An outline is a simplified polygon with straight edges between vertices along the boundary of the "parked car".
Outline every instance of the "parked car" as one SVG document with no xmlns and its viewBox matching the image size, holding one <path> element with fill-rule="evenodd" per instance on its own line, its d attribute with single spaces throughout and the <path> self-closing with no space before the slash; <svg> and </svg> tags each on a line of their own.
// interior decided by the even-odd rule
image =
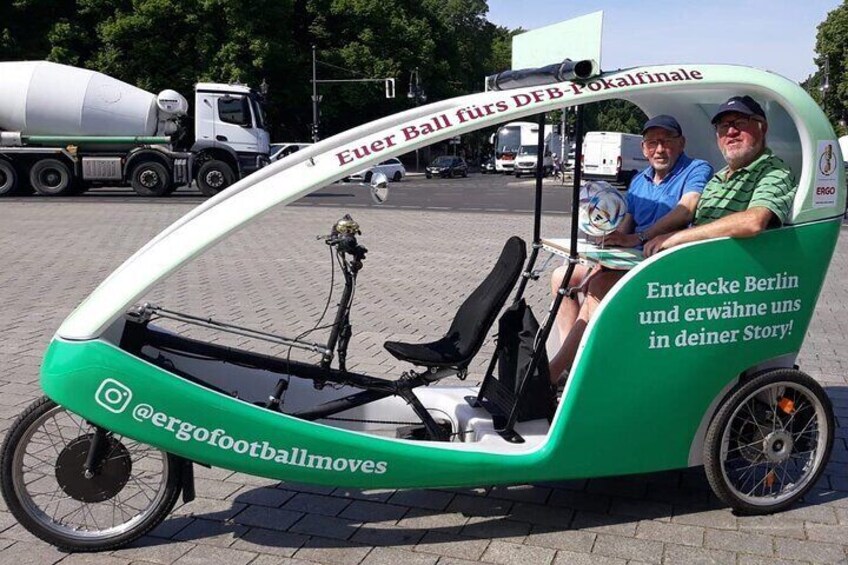
<svg viewBox="0 0 848 565">
<path fill-rule="evenodd" d="M 269 157 L 271 162 L 274 162 L 300 150 L 313 144 L 312 143 L 302 142 L 283 142 L 281 143 L 274 143 L 270 145 L 270 150 Z"/>
<path fill-rule="evenodd" d="M 395 182 L 401 181 L 406 175 L 406 170 L 403 164 L 396 158 L 391 158 L 376 165 L 358 172 L 343 180 L 348 181 L 356 181 L 369 183 L 373 174 L 378 172 L 385 174 L 388 179 Z"/>
<path fill-rule="evenodd" d="M 496 172 L 495 163 L 494 157 L 490 157 L 483 162 L 481 166 L 481 174 L 493 174 Z"/>
<path fill-rule="evenodd" d="M 431 162 L 429 166 L 425 169 L 425 175 L 428 179 L 434 176 L 439 176 L 445 178 L 451 178 L 459 176 L 464 177 L 468 177 L 468 168 L 467 164 L 463 158 L 454 156 L 439 156 Z"/>
</svg>

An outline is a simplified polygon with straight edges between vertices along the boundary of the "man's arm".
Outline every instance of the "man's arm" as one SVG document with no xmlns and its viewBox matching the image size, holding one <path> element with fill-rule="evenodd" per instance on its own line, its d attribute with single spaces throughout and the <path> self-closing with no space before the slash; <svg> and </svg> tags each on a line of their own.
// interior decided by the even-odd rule
<svg viewBox="0 0 848 565">
<path fill-rule="evenodd" d="M 702 191 L 713 174 L 713 167 L 704 161 L 700 161 L 686 178 L 684 192 L 676 206 L 654 224 L 644 231 L 643 236 L 646 242 L 645 249 L 647 249 L 651 241 L 661 235 L 685 228 L 692 222 Z M 620 240 L 611 244 L 629 247 L 637 247 L 640 243 L 638 234 L 625 237 L 616 237 Z M 631 233 L 635 228 L 635 224 L 628 231 L 623 233 Z M 628 205 L 631 206 L 630 195 L 628 191 Z"/>
<path fill-rule="evenodd" d="M 734 213 L 707 224 L 663 235 L 651 241 L 645 248 L 645 255 L 649 256 L 659 251 L 686 243 L 721 237 L 745 238 L 754 237 L 766 229 L 775 217 L 772 211 L 764 207 L 756 206 L 743 211 Z"/>
<path fill-rule="evenodd" d="M 692 221 L 700 196 L 700 192 L 692 191 L 683 195 L 677 205 L 667 214 L 658 220 L 654 225 L 647 229 L 644 233 L 648 240 L 660 235 L 682 229 L 688 226 Z"/>
<path fill-rule="evenodd" d="M 645 231 L 644 236 L 648 241 L 657 236 L 687 227 L 691 222 L 700 196 L 700 192 L 689 192 L 684 195 L 673 209 Z M 626 247 L 636 247 L 641 243 L 637 234 L 633 233 L 635 229 L 635 222 L 631 214 L 627 214 L 625 219 L 616 231 L 608 236 L 604 241 L 607 245 Z"/>
<path fill-rule="evenodd" d="M 795 186 L 791 174 L 787 169 L 780 167 L 767 172 L 758 182 L 747 210 L 733 213 L 712 222 L 699 226 L 656 238 L 646 245 L 645 252 L 646 256 L 671 247 L 685 243 L 720 237 L 731 237 L 744 238 L 756 236 L 773 224 L 780 225 L 785 221 L 790 211 L 795 192 Z"/>
</svg>

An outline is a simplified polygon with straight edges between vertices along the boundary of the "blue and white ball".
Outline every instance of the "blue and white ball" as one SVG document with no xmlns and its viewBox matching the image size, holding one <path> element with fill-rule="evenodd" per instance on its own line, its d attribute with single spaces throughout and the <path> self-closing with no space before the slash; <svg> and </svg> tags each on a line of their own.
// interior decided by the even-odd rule
<svg viewBox="0 0 848 565">
<path fill-rule="evenodd" d="M 578 219 L 578 226 L 581 231 L 592 237 L 602 237 L 614 231 L 623 220 L 627 212 L 627 206 L 625 198 L 613 187 L 609 183 L 602 181 L 594 181 L 582 185 L 580 193 L 580 203 Z"/>
</svg>

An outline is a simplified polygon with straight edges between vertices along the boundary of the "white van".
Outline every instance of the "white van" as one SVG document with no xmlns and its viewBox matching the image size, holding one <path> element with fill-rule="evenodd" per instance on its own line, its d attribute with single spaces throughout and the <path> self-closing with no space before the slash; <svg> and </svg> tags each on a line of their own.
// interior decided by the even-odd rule
<svg viewBox="0 0 848 565">
<path fill-rule="evenodd" d="M 537 147 L 534 143 L 533 145 L 522 145 L 519 149 L 517 157 L 515 158 L 514 173 L 516 178 L 520 178 L 523 175 L 530 175 L 535 176 L 536 172 L 537 154 Z M 548 176 L 553 171 L 553 155 L 549 146 L 546 145 L 543 158 L 543 176 Z"/>
<path fill-rule="evenodd" d="M 587 179 L 594 179 L 611 181 L 628 185 L 634 175 L 649 165 L 642 152 L 640 135 L 615 132 L 589 132 L 584 136 L 583 147 L 583 177 Z"/>
</svg>

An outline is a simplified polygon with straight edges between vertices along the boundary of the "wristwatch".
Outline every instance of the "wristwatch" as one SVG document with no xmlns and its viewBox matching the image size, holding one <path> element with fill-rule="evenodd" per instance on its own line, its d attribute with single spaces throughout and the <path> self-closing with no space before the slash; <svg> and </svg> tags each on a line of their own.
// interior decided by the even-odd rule
<svg viewBox="0 0 848 565">
<path fill-rule="evenodd" d="M 638 239 L 641 244 L 643 244 L 649 240 L 649 239 L 644 231 L 641 231 L 636 233 Z"/>
</svg>

